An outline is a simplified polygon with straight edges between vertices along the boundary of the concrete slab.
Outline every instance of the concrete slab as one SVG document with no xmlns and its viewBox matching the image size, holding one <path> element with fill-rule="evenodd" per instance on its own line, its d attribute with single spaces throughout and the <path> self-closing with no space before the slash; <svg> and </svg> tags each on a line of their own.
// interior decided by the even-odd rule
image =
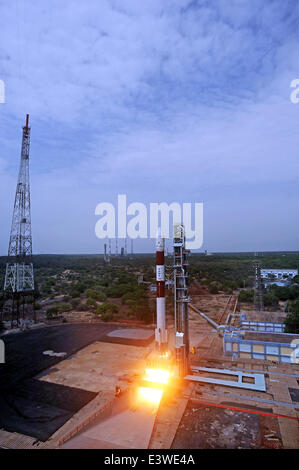
<svg viewBox="0 0 299 470">
<path fill-rule="evenodd" d="M 120 344 L 99 342 L 95 342 L 74 354 L 67 359 L 60 362 L 53 368 L 46 371 L 38 376 L 40 380 L 56 383 L 95 392 L 108 392 L 113 396 L 115 392 L 115 386 L 126 387 L 129 381 L 137 374 L 142 373 L 145 366 L 145 357 L 150 349 L 142 347 L 131 346 Z"/>
<path fill-rule="evenodd" d="M 155 414 L 146 412 L 145 410 L 139 408 L 138 410 L 134 411 L 132 409 L 126 410 L 95 426 L 89 431 L 87 431 L 86 436 L 95 439 L 105 438 L 105 441 L 124 448 L 147 449 L 155 419 Z"/>
<path fill-rule="evenodd" d="M 112 337 L 122 338 L 129 339 L 134 339 L 132 340 L 140 339 L 145 340 L 143 339 L 148 339 L 154 336 L 154 334 L 152 330 L 144 329 L 119 329 L 109 332 L 107 336 Z"/>
<path fill-rule="evenodd" d="M 79 434 L 64 443 L 60 448 L 67 449 L 73 448 L 78 449 L 94 448 L 103 449 L 144 449 L 148 448 L 156 416 L 158 405 L 154 404 L 147 404 L 137 401 L 135 393 L 128 395 L 119 401 L 116 398 L 111 414 L 104 419 L 95 420 L 88 428 L 86 428 Z"/>
<path fill-rule="evenodd" d="M 79 435 L 68 441 L 60 448 L 67 449 L 113 449 L 122 448 L 119 446 L 117 446 L 104 440 L 96 439 L 91 438 L 84 435 Z"/>
</svg>

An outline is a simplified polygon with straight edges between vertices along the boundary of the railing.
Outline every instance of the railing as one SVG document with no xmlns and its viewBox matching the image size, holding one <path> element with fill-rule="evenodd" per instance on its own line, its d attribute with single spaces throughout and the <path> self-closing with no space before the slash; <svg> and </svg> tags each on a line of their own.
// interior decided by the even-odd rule
<svg viewBox="0 0 299 470">
<path fill-rule="evenodd" d="M 256 359 L 287 363 L 297 363 L 299 356 L 299 334 L 297 340 L 290 343 L 285 343 L 258 341 L 241 339 L 240 337 L 229 336 L 225 335 L 223 344 L 224 348 L 224 354 L 227 356 L 231 356 L 234 358 L 239 358 Z"/>
<path fill-rule="evenodd" d="M 285 329 L 285 327 L 284 323 L 274 322 L 252 321 L 245 320 L 241 320 L 240 323 L 240 327 L 241 329 L 245 329 L 263 332 L 283 333 Z"/>
</svg>

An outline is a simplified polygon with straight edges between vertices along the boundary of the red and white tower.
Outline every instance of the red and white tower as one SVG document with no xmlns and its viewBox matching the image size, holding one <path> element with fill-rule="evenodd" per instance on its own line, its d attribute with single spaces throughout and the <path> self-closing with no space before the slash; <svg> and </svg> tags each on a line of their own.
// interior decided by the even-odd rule
<svg viewBox="0 0 299 470">
<path fill-rule="evenodd" d="M 155 332 L 155 339 L 158 346 L 160 352 L 166 351 L 167 347 L 167 333 L 166 326 L 165 303 L 165 276 L 164 253 L 164 240 L 161 235 L 161 229 L 159 228 L 157 232 L 156 243 L 156 283 L 157 293 L 156 302 L 157 322 L 157 326 Z"/>
</svg>

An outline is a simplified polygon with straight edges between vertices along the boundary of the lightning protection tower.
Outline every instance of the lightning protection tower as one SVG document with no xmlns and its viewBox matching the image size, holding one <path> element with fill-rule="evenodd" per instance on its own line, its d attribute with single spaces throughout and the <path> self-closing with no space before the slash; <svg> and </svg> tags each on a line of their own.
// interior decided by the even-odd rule
<svg viewBox="0 0 299 470">
<path fill-rule="evenodd" d="M 111 252 L 112 254 L 111 249 L 111 239 L 109 239 L 109 253 L 108 251 L 109 255 L 108 253 L 109 259 L 110 261 L 111 258 Z"/>
<path fill-rule="evenodd" d="M 254 301 L 255 309 L 259 311 L 263 311 L 264 309 L 263 294 L 263 286 L 261 278 L 261 270 L 260 265 L 257 261 L 254 264 L 255 275 L 254 290 Z"/>
<path fill-rule="evenodd" d="M 12 299 L 12 320 L 13 322 L 16 306 L 16 320 L 19 320 L 19 315 L 20 301 L 23 300 L 23 317 L 24 311 L 25 296 L 32 295 L 34 291 L 34 278 L 32 258 L 31 210 L 30 205 L 29 159 L 30 139 L 29 114 L 26 115 L 26 124 L 23 128 L 23 132 L 21 152 L 21 158 L 18 177 L 11 228 L 4 286 L 5 297 Z"/>
<path fill-rule="evenodd" d="M 105 242 L 104 247 L 104 262 L 109 263 L 110 261 L 110 253 L 107 253 L 107 245 Z"/>
</svg>

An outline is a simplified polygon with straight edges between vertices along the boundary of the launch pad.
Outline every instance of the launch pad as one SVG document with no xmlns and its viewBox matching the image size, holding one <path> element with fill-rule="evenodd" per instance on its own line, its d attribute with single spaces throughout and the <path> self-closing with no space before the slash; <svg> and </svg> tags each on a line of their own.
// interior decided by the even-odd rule
<svg viewBox="0 0 299 470">
<path fill-rule="evenodd" d="M 164 257 L 165 243 L 159 227 L 156 238 L 156 312 L 155 349 L 148 357 L 144 376 L 141 380 L 139 389 L 143 399 L 159 403 L 165 390 L 170 388 L 178 379 L 183 379 L 189 372 L 189 351 L 190 347 L 189 334 L 188 304 L 190 300 L 188 292 L 188 286 L 187 259 L 188 251 L 185 247 L 185 230 L 183 224 L 174 224 L 173 246 L 174 250 L 173 264 L 174 278 L 174 302 L 175 336 L 174 346 L 173 351 L 168 342 L 169 338 L 166 323 L 165 278 L 165 264 Z"/>
</svg>

